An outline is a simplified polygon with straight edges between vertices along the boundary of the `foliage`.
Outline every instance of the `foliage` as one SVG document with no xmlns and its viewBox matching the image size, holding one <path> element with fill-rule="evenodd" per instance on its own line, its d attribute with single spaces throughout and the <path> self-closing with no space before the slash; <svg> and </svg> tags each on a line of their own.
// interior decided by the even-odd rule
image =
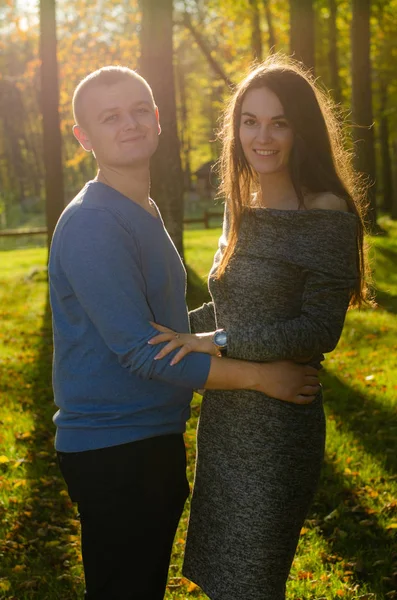
<svg viewBox="0 0 397 600">
<path fill-rule="evenodd" d="M 397 225 L 385 218 L 381 223 L 387 234 L 373 239 L 378 309 L 349 312 L 343 337 L 336 351 L 328 357 L 323 381 L 328 424 L 327 454 L 321 484 L 308 519 L 303 528 L 298 552 L 289 581 L 288 599 L 310 599 L 383 600 L 396 598 L 397 554 L 397 423 L 396 412 L 397 368 L 397 277 L 393 268 L 397 261 Z M 47 297 L 45 247 L 0 252 L 0 300 L 2 324 L 0 335 L 0 425 L 0 559 L 2 567 L 0 577 L 0 598 L 21 600 L 57 598 L 72 600 L 82 597 L 83 586 L 79 539 L 79 524 L 55 463 L 51 417 L 54 411 L 51 386 L 51 335 Z M 206 299 L 206 279 L 220 233 L 220 229 L 187 231 L 185 235 L 185 250 L 190 272 L 189 302 L 192 308 Z M 187 522 L 187 506 L 175 540 L 166 600 L 205 599 L 204 593 L 181 576 L 180 572 Z M 193 480 L 195 445 L 195 428 L 199 412 L 199 396 L 194 401 L 186 437 L 189 479 Z"/>
<path fill-rule="evenodd" d="M 204 162 L 217 158 L 219 149 L 215 141 L 219 115 L 229 91 L 228 87 L 209 62 L 186 23 L 186 13 L 213 60 L 232 82 L 237 82 L 252 62 L 252 5 L 259 6 L 263 54 L 269 53 L 269 24 L 266 16 L 265 5 L 270 13 L 276 40 L 276 50 L 289 51 L 289 0 L 174 0 L 174 23 L 175 68 L 178 97 L 178 122 L 182 159 L 188 185 L 190 172 L 194 173 Z M 38 3 L 7 0 L 0 8 L 0 205 L 2 209 L 0 227 L 13 227 L 23 223 L 25 214 L 34 208 L 43 212 L 43 171 L 40 106 L 38 39 Z M 60 78 L 60 106 L 66 199 L 70 199 L 95 172 L 94 160 L 79 147 L 72 134 L 71 96 L 76 85 L 88 72 L 106 64 L 117 63 L 137 68 L 140 54 L 139 35 L 141 17 L 137 0 L 57 0 L 59 74 Z M 397 0 L 372 0 L 372 43 L 373 99 L 378 159 L 380 154 L 380 117 L 386 114 L 390 124 L 390 147 L 397 137 L 397 113 L 395 108 L 397 99 Z M 343 107 L 348 114 L 351 110 L 351 46 L 350 42 L 351 0 L 337 0 L 336 31 L 340 83 Z M 312 0 L 315 12 L 316 73 L 324 85 L 332 88 L 330 65 L 330 0 Z M 378 179 L 382 185 L 381 164 L 378 160 Z M 386 82 L 386 99 L 382 86 Z"/>
</svg>

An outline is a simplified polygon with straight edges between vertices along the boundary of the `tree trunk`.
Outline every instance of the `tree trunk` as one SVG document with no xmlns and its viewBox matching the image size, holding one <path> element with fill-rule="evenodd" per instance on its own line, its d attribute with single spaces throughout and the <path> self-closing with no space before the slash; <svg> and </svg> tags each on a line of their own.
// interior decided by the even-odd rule
<svg viewBox="0 0 397 600">
<path fill-rule="evenodd" d="M 185 190 L 190 190 L 192 186 L 191 176 L 190 155 L 191 148 L 189 131 L 188 126 L 188 113 L 186 91 L 186 83 L 183 61 L 179 59 L 176 65 L 177 79 L 177 85 L 179 93 L 180 111 L 180 132 L 179 136 L 181 145 L 181 153 L 183 157 L 183 166 L 184 186 Z"/>
<path fill-rule="evenodd" d="M 394 184 L 393 189 L 394 187 L 393 200 L 391 215 L 392 219 L 397 220 L 397 168 L 395 168 L 394 171 Z M 397 158 L 397 141 L 396 139 L 393 143 L 393 153 L 394 163 L 396 166 Z"/>
<path fill-rule="evenodd" d="M 262 59 L 262 36 L 260 24 L 260 14 L 258 6 L 258 0 L 249 0 L 249 3 L 251 11 L 251 41 L 252 55 L 254 60 L 261 61 Z"/>
<path fill-rule="evenodd" d="M 379 133 L 382 164 L 383 202 L 383 207 L 386 212 L 390 214 L 392 210 L 393 200 L 393 190 L 392 171 L 390 147 L 390 134 L 388 117 L 386 112 L 387 108 L 387 85 L 383 80 L 380 84 L 380 112 L 381 110 Z"/>
<path fill-rule="evenodd" d="M 300 61 L 314 72 L 315 64 L 315 44 L 314 21 L 314 12 L 312 0 L 290 0 L 289 4 L 290 8 L 290 48 L 291 54 L 294 54 L 294 58 Z"/>
<path fill-rule="evenodd" d="M 338 33 L 336 20 L 337 18 L 337 0 L 329 0 L 330 17 L 329 18 L 329 65 L 331 81 L 331 86 L 334 99 L 337 103 L 340 103 L 342 99 L 341 94 L 341 90 L 339 74 L 339 69 L 338 50 L 337 43 Z"/>
<path fill-rule="evenodd" d="M 184 190 L 177 125 L 175 89 L 173 63 L 173 0 L 164 0 L 160 3 L 156 0 L 140 0 L 140 6 L 142 11 L 140 72 L 152 88 L 155 100 L 159 108 L 162 131 L 159 141 L 159 146 L 152 160 L 151 167 L 151 195 L 158 204 L 162 213 L 167 229 L 181 255 L 183 251 L 183 234 Z"/>
<path fill-rule="evenodd" d="M 263 2 L 265 13 L 266 20 L 268 28 L 268 36 L 269 52 L 274 54 L 276 45 L 276 39 L 273 24 L 272 13 L 270 7 L 269 0 L 263 0 Z"/>
<path fill-rule="evenodd" d="M 48 246 L 50 246 L 53 232 L 58 219 L 64 207 L 63 169 L 62 162 L 62 142 L 58 106 L 59 108 L 59 93 L 57 59 L 56 21 L 55 0 L 40 0 L 40 45 L 41 67 L 40 71 L 41 87 L 41 107 L 43 118 L 43 150 L 45 174 L 46 213 L 48 236 Z"/>
<path fill-rule="evenodd" d="M 371 64 L 370 59 L 370 0 L 352 0 L 352 24 L 351 28 L 352 48 L 352 114 L 354 125 L 355 157 L 355 168 L 367 178 L 370 184 L 368 195 L 369 206 L 368 215 L 368 224 L 371 230 L 376 230 L 376 191 L 375 187 L 376 177 L 376 171 L 372 101 Z"/>
</svg>

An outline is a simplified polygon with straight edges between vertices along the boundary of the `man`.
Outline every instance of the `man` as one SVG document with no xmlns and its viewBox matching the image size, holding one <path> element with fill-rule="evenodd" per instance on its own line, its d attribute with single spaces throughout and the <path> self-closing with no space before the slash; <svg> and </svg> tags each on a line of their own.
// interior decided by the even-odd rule
<svg viewBox="0 0 397 600">
<path fill-rule="evenodd" d="M 82 550 L 88 600 L 160 600 L 164 593 L 173 538 L 189 490 L 186 478 L 183 437 L 193 388 L 256 389 L 288 401 L 302 401 L 302 393 L 309 394 L 310 401 L 318 388 L 316 370 L 284 362 L 262 365 L 195 353 L 171 367 L 169 359 L 153 360 L 159 350 L 147 343 L 157 332 L 150 323 L 155 322 L 185 333 L 189 328 L 185 299 L 185 271 L 149 193 L 149 161 L 157 147 L 160 130 L 158 111 L 148 83 L 133 71 L 120 67 L 106 67 L 91 74 L 78 85 L 73 98 L 75 121 L 74 134 L 84 149 L 94 153 L 99 168 L 95 180 L 88 183 L 62 214 L 53 237 L 49 267 L 54 334 L 54 365 L 53 380 L 55 401 L 59 409 L 54 418 L 57 427 L 56 442 L 60 466 L 73 501 L 77 502 L 81 520 Z"/>
</svg>

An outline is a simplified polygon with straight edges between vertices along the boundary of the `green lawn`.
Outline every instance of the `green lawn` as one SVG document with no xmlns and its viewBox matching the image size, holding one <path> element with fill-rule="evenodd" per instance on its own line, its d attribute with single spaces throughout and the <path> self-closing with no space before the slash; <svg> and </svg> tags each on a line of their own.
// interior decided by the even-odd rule
<svg viewBox="0 0 397 600">
<path fill-rule="evenodd" d="M 397 597 L 397 355 L 397 223 L 384 219 L 382 225 L 388 234 L 373 240 L 378 306 L 377 310 L 351 311 L 348 315 L 345 330 L 338 348 L 326 361 L 326 372 L 323 377 L 328 421 L 327 453 L 321 485 L 302 533 L 288 588 L 288 600 L 354 598 L 383 600 Z M 45 268 L 46 252 L 43 247 L 0 252 L 0 553 L 0 599 L 76 600 L 82 597 L 83 586 L 77 519 L 56 466 L 53 445 L 51 374 L 51 336 Z M 186 259 L 189 266 L 189 303 L 192 308 L 206 298 L 206 278 L 221 230 L 188 230 L 185 241 Z M 181 577 L 180 569 L 187 519 L 187 509 L 176 537 L 166 599 L 206 598 L 200 590 Z M 195 398 L 186 438 L 189 462 L 189 477 L 193 477 L 195 430 L 199 409 L 199 399 Z"/>
</svg>

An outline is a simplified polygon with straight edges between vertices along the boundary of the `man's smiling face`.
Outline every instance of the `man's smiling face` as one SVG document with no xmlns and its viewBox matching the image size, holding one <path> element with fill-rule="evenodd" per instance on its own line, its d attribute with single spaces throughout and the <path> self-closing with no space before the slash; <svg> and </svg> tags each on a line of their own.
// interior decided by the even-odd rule
<svg viewBox="0 0 397 600">
<path fill-rule="evenodd" d="M 79 125 L 75 126 L 74 131 L 76 137 L 87 151 L 93 151 L 99 165 L 114 169 L 143 164 L 147 164 L 157 147 L 160 130 L 157 108 L 153 102 L 153 98 L 148 87 L 138 79 L 128 77 L 113 84 L 98 84 L 86 89 L 81 99 L 80 112 L 81 116 Z"/>
</svg>

